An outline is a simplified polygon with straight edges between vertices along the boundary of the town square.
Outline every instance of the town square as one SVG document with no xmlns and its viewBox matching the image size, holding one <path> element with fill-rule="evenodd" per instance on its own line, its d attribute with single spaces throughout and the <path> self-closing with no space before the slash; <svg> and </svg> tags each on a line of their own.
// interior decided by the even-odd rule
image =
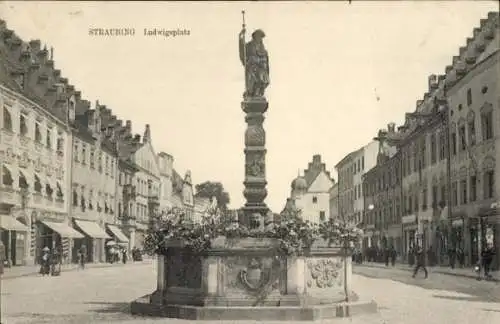
<svg viewBox="0 0 500 324">
<path fill-rule="evenodd" d="M 260 323 L 500 323 L 500 158 L 497 150 L 500 146 L 500 16 L 494 2 L 418 3 L 368 3 L 360 1 L 228 4 L 67 2 L 25 3 L 0 2 L 0 262 L 0 323 Z"/>
</svg>

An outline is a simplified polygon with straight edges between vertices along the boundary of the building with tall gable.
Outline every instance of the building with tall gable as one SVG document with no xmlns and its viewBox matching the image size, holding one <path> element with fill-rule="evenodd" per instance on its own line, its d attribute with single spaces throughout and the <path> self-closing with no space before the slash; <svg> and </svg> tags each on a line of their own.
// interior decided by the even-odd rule
<svg viewBox="0 0 500 324">
<path fill-rule="evenodd" d="M 68 216 L 71 200 L 70 193 L 72 154 L 71 150 L 72 134 L 68 120 L 68 113 L 72 103 L 71 98 L 78 97 L 80 93 L 61 75 L 61 71 L 55 68 L 53 50 L 43 46 L 39 40 L 25 42 L 11 30 L 7 28 L 5 21 L 0 20 L 0 104 L 2 111 L 0 115 L 0 221 L 1 238 L 6 250 L 7 265 L 17 265 L 32 264 L 38 261 L 43 247 L 59 250 L 63 255 L 63 262 L 70 262 L 71 241 L 84 235 L 74 230 Z"/>
<path fill-rule="evenodd" d="M 286 204 L 282 213 L 289 211 L 299 210 L 302 219 L 315 223 L 325 222 L 330 216 L 330 191 L 335 182 L 331 176 L 329 171 L 327 171 L 325 163 L 322 162 L 321 155 L 313 155 L 313 160 L 308 164 L 308 168 L 304 171 L 304 176 L 298 175 L 292 182 L 290 196 L 287 200 Z"/>
</svg>

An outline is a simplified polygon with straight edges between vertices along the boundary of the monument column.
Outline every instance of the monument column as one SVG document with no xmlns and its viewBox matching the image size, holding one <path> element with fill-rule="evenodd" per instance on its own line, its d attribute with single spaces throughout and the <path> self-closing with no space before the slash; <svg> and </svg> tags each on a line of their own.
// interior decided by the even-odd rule
<svg viewBox="0 0 500 324">
<path fill-rule="evenodd" d="M 265 131 L 263 126 L 264 114 L 268 108 L 268 102 L 263 98 L 256 99 L 256 98 L 242 101 L 242 108 L 246 115 L 245 120 L 247 124 L 247 128 L 245 134 L 245 147 L 244 151 L 245 157 L 245 177 L 244 184 L 245 188 L 243 192 L 246 202 L 243 208 L 245 216 L 246 225 L 257 226 L 251 222 L 258 213 L 261 218 L 268 212 L 268 208 L 264 201 L 267 196 L 266 182 L 265 158 L 266 154 L 265 141 Z"/>
<path fill-rule="evenodd" d="M 263 226 L 263 219 L 268 212 L 268 208 L 264 201 L 267 196 L 266 182 L 265 157 L 266 153 L 265 142 L 265 131 L 263 127 L 264 115 L 268 108 L 268 102 L 264 95 L 265 90 L 269 84 L 269 61 L 268 54 L 263 42 L 265 34 L 262 30 L 258 29 L 251 34 L 251 39 L 248 43 L 245 40 L 246 31 L 243 10 L 243 26 L 239 36 L 239 53 L 241 62 L 244 67 L 245 75 L 245 91 L 243 95 L 242 108 L 246 115 L 245 120 L 247 124 L 247 128 L 245 134 L 245 177 L 244 184 L 245 188 L 243 194 L 246 199 L 246 203 L 243 207 L 244 217 L 242 221 L 245 225 L 253 228 Z"/>
</svg>

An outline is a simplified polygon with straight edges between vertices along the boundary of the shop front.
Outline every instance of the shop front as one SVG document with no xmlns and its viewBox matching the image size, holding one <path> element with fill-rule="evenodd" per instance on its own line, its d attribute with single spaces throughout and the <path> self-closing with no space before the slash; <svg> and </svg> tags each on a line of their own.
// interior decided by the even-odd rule
<svg viewBox="0 0 500 324">
<path fill-rule="evenodd" d="M 480 223 L 480 243 L 481 250 L 486 248 L 488 245 L 492 245 L 496 252 L 491 266 L 493 271 L 500 270 L 500 255 L 499 257 L 500 249 L 500 209 L 498 203 L 494 203 L 490 208 L 485 208 L 479 211 Z"/>
<path fill-rule="evenodd" d="M 35 259 L 38 264 L 42 255 L 42 250 L 46 247 L 53 251 L 59 251 L 62 255 L 63 263 L 69 262 L 71 240 L 84 238 L 84 235 L 83 235 L 71 227 L 65 222 L 61 222 L 57 220 L 52 220 L 45 219 L 37 221 L 36 226 L 36 244 Z"/>
<path fill-rule="evenodd" d="M 27 249 L 26 242 L 29 231 L 29 227 L 20 222 L 10 215 L 5 215 L 1 214 L 0 218 L 1 240 L 5 248 L 5 254 L 4 258 L 7 266 L 17 266 L 25 264 L 25 259 L 24 257 Z"/>
<path fill-rule="evenodd" d="M 403 248 L 402 247 L 402 238 L 401 240 L 402 234 L 402 229 L 401 225 L 397 224 L 393 225 L 388 228 L 388 248 L 393 247 L 397 251 L 398 255 L 402 255 Z"/>
<path fill-rule="evenodd" d="M 72 255 L 73 262 L 78 262 L 78 252 L 84 244 L 86 246 L 87 254 L 87 258 L 86 262 L 105 262 L 105 240 L 112 238 L 108 235 L 104 229 L 100 227 L 98 223 L 92 221 L 84 220 L 74 219 L 74 224 L 77 229 L 85 236 L 80 239 L 75 239 L 73 248 Z"/>
<path fill-rule="evenodd" d="M 416 215 L 412 214 L 412 215 L 403 216 L 402 220 L 403 234 L 403 254 L 402 256 L 405 261 L 408 261 L 408 256 L 409 258 L 410 251 L 416 248 L 417 240 L 417 235 L 418 227 Z"/>
<path fill-rule="evenodd" d="M 112 238 L 107 240 L 106 241 L 106 245 L 108 248 L 108 253 L 110 249 L 114 248 L 118 245 L 121 249 L 126 249 L 129 256 L 131 251 L 130 252 L 128 248 L 129 246 L 129 240 L 128 238 L 119 227 L 115 225 L 108 224 L 106 225 L 107 231 L 105 232 L 109 233 Z M 109 254 L 107 259 L 109 260 Z"/>
</svg>

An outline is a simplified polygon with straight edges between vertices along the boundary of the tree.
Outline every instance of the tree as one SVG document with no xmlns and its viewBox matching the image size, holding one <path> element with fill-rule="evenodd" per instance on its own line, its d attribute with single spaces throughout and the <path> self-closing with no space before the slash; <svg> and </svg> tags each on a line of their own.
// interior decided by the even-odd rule
<svg viewBox="0 0 500 324">
<path fill-rule="evenodd" d="M 223 185 L 219 182 L 206 181 L 202 183 L 195 185 L 196 197 L 213 199 L 211 197 L 216 197 L 218 203 L 218 207 L 223 211 L 227 211 L 227 205 L 229 204 L 230 200 L 229 194 L 225 191 Z"/>
</svg>

